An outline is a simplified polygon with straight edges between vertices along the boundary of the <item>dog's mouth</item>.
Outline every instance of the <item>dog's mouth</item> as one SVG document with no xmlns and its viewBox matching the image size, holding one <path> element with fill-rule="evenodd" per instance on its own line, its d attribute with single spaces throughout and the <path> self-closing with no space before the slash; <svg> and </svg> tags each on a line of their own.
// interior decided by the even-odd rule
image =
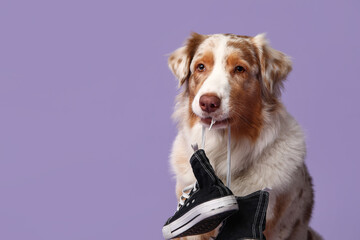
<svg viewBox="0 0 360 240">
<path fill-rule="evenodd" d="M 222 120 L 218 120 L 214 119 L 216 120 L 212 125 L 212 122 L 212 118 L 210 117 L 206 118 L 200 118 L 200 122 L 207 127 L 210 127 L 211 125 L 211 123 L 213 128 L 223 128 L 227 126 L 228 126 L 229 122 L 230 122 L 229 118 L 227 118 Z"/>
</svg>

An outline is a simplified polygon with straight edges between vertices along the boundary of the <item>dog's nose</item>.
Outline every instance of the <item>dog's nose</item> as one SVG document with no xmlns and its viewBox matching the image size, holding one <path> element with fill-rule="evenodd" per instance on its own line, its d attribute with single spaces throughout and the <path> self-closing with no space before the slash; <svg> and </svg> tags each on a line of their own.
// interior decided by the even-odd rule
<svg viewBox="0 0 360 240">
<path fill-rule="evenodd" d="M 199 103 L 202 110 L 209 113 L 216 111 L 220 106 L 221 102 L 221 99 L 218 97 L 214 95 L 209 95 L 205 94 L 200 97 Z"/>
</svg>

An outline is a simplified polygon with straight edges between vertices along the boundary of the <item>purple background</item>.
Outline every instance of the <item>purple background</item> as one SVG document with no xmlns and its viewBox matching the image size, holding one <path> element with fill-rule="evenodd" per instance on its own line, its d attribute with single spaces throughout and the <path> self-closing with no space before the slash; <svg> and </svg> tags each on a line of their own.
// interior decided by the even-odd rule
<svg viewBox="0 0 360 240">
<path fill-rule="evenodd" d="M 166 55 L 180 46 L 191 31 L 207 34 L 214 33 L 232 33 L 250 35 L 267 32 L 273 47 L 292 56 L 294 69 L 288 78 L 283 100 L 288 109 L 299 121 L 307 133 L 308 156 L 306 160 L 314 180 L 316 195 L 316 204 L 311 225 L 327 239 L 355 239 L 360 233 L 357 221 L 360 214 L 359 173 L 360 99 L 359 95 L 360 15 L 359 1 L 215 1 L 110 1 L 89 1 L 1 0 L 0 7 L 0 240 L 69 240 L 162 239 L 161 228 L 166 219 L 174 212 L 177 201 L 174 192 L 174 182 L 169 171 L 168 157 L 176 129 L 170 118 L 177 89 L 177 82 L 168 69 Z"/>
</svg>

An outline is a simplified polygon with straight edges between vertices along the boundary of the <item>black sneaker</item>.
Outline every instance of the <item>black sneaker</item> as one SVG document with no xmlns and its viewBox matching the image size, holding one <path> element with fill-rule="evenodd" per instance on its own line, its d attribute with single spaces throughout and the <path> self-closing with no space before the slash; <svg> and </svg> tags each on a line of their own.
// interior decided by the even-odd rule
<svg viewBox="0 0 360 240">
<path fill-rule="evenodd" d="M 239 210 L 234 214 L 225 220 L 223 224 L 220 229 L 219 233 L 215 240 L 231 240 L 254 239 L 264 240 L 266 239 L 263 233 L 265 229 L 266 223 L 266 214 L 269 198 L 269 193 L 266 191 L 258 191 L 243 197 L 236 197 L 238 202 Z"/>
<path fill-rule="evenodd" d="M 217 177 L 208 159 L 205 154 L 204 150 L 200 149 L 193 154 L 190 161 L 197 182 L 191 190 L 185 189 L 184 193 L 179 202 L 178 209 L 173 216 L 168 219 L 162 230 L 164 238 L 169 239 L 177 237 L 181 237 L 206 233 L 214 229 L 225 219 L 238 210 L 237 202 L 235 197 L 229 189 Z"/>
</svg>

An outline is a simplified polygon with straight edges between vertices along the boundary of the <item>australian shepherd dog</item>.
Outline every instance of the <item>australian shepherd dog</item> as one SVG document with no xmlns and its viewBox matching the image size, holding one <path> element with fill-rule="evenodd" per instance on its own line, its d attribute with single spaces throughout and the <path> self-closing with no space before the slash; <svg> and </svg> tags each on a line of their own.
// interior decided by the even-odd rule
<svg viewBox="0 0 360 240">
<path fill-rule="evenodd" d="M 292 68 L 290 57 L 270 47 L 263 33 L 254 37 L 226 34 L 204 35 L 193 33 L 182 47 L 173 52 L 169 57 L 169 67 L 178 80 L 182 91 L 177 97 L 173 117 L 178 124 L 178 133 L 173 145 L 170 160 L 171 166 L 176 178 L 176 195 L 180 197 L 183 188 L 195 182 L 194 176 L 189 161 L 193 151 L 190 144 L 201 143 L 202 126 L 210 127 L 212 119 L 217 120 L 210 131 L 206 131 L 206 139 L 205 150 L 218 177 L 225 183 L 227 170 L 227 147 L 228 125 L 231 129 L 231 189 L 236 196 L 243 196 L 265 188 L 271 188 L 267 214 L 265 235 L 267 240 L 291 240 L 322 239 L 319 235 L 309 227 L 314 201 L 312 180 L 304 161 L 306 150 L 303 131 L 294 118 L 289 114 L 280 100 L 281 89 L 284 81 Z M 207 234 L 189 237 L 181 239 L 209 239 L 217 233 L 212 232 Z"/>
</svg>

